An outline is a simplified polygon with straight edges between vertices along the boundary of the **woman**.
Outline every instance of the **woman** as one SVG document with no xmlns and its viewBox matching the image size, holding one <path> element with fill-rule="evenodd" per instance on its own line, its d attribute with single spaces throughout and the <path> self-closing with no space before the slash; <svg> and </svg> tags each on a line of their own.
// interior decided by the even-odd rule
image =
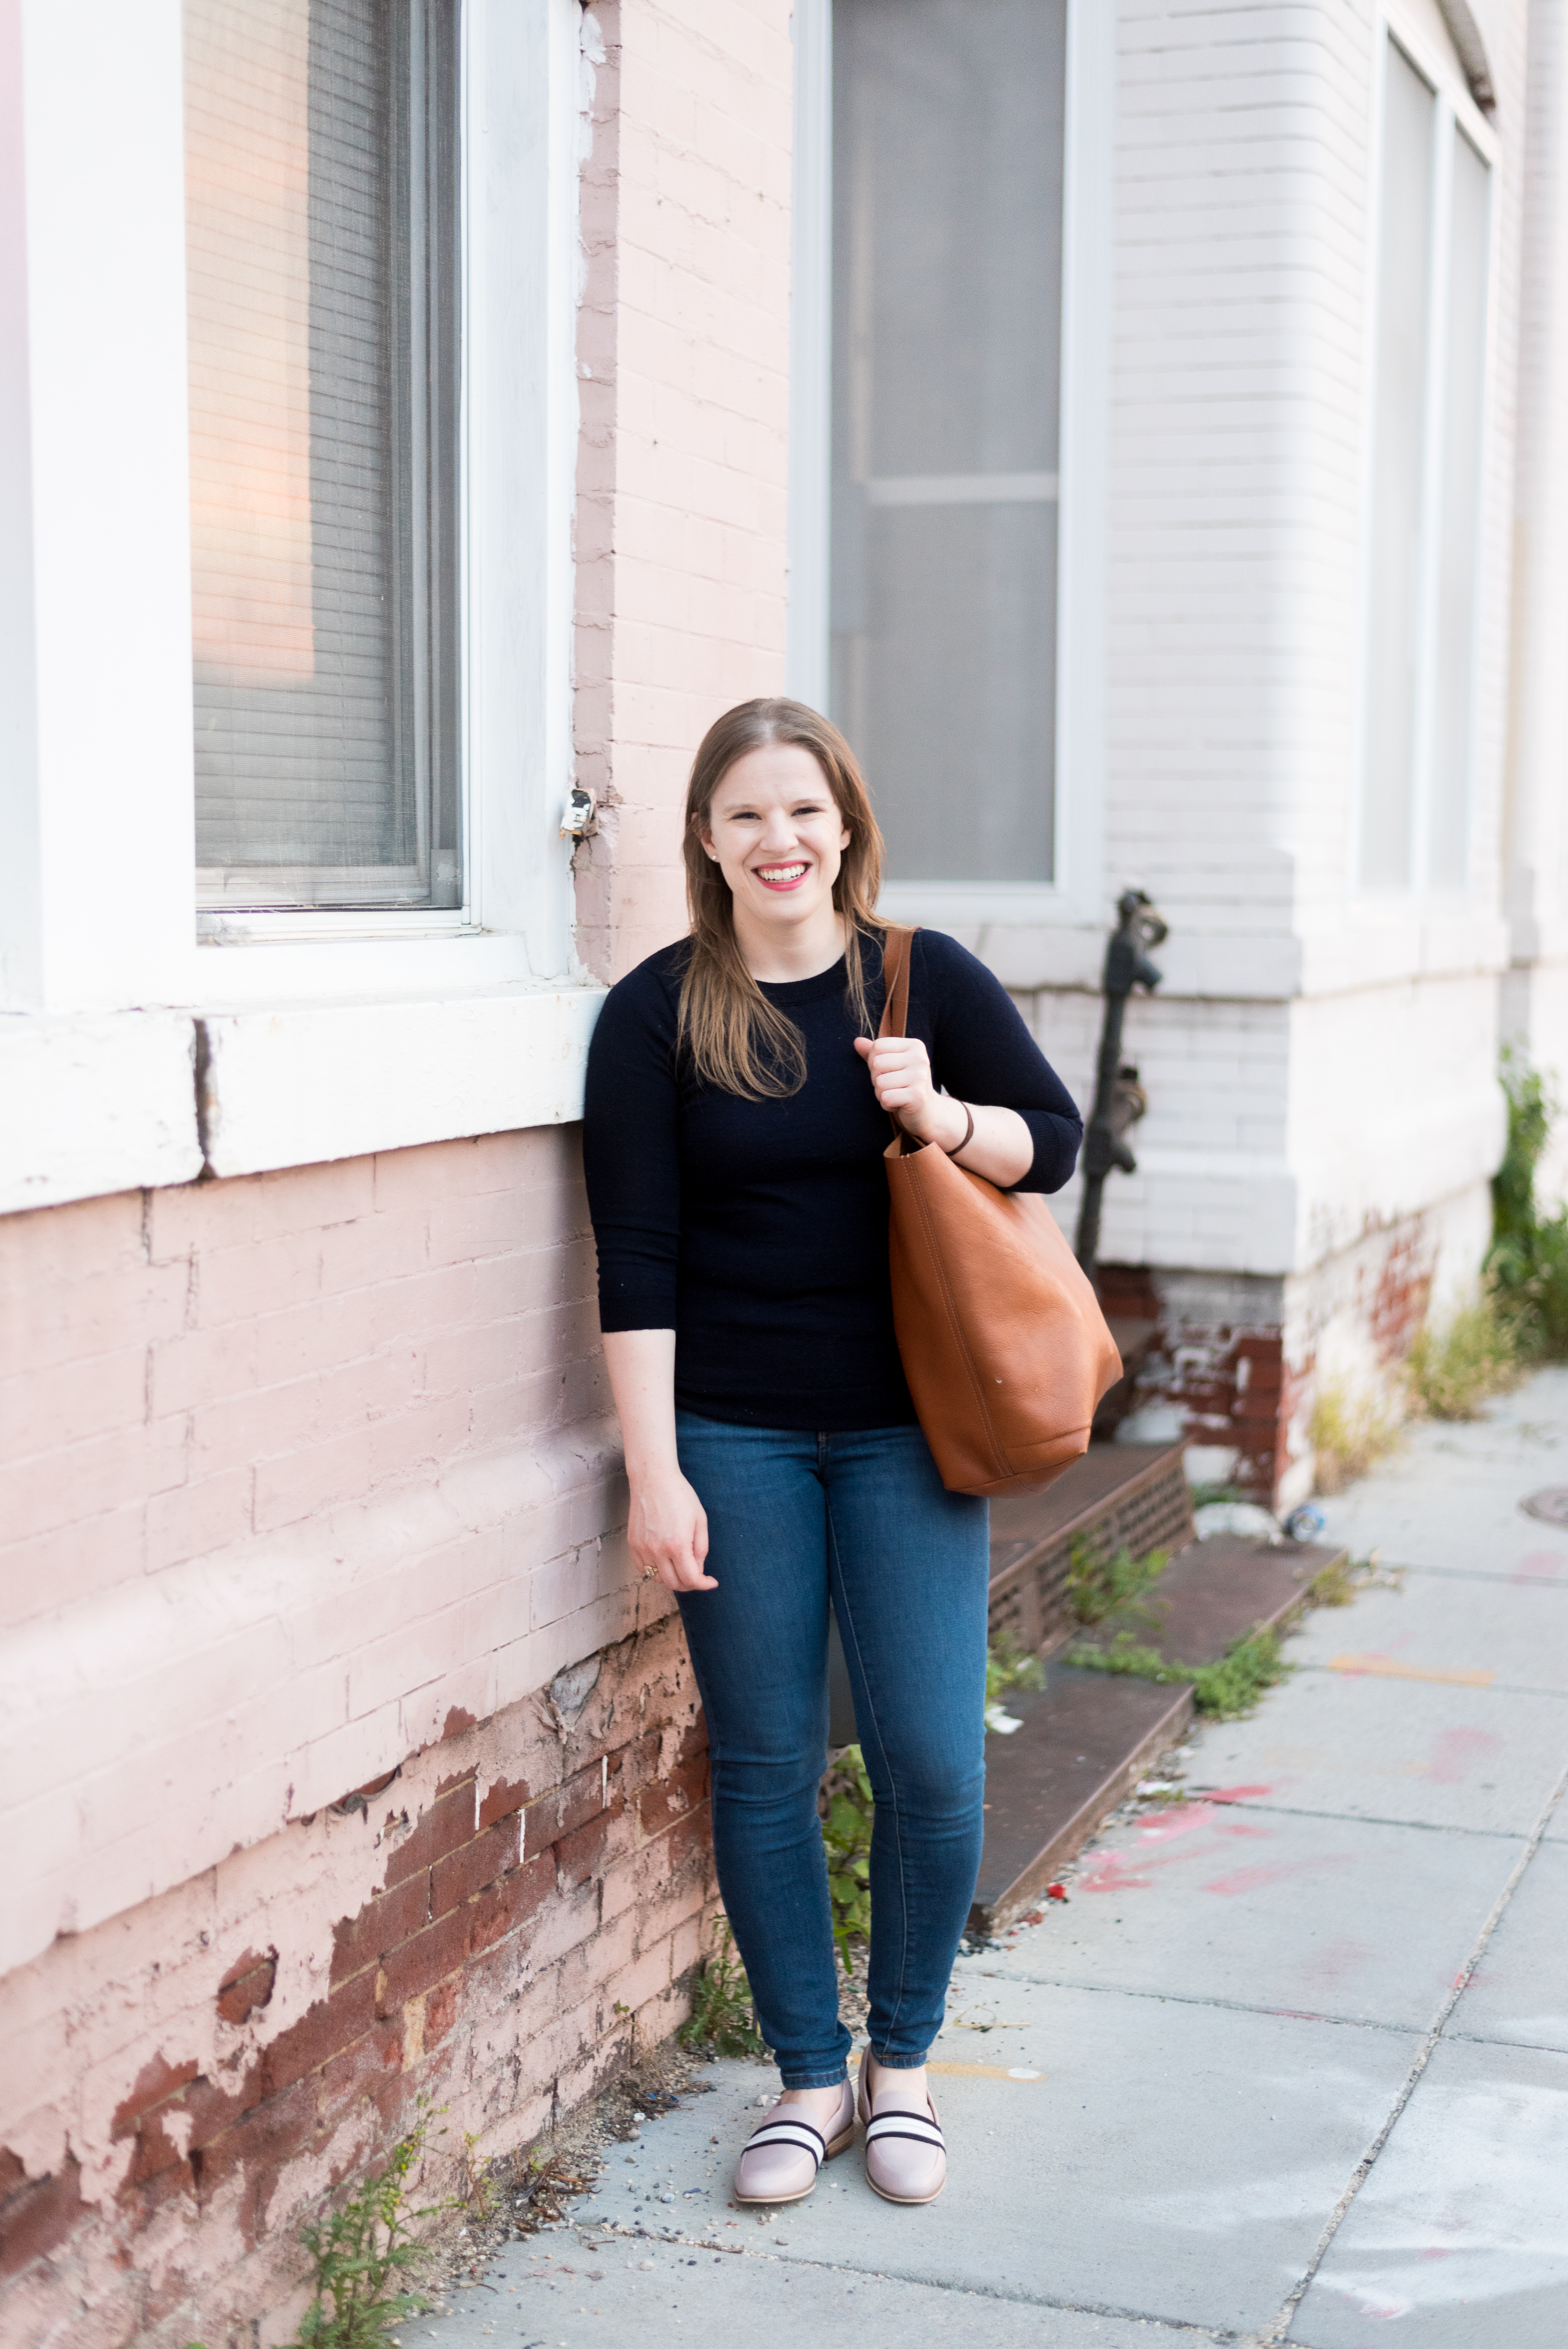
<svg viewBox="0 0 1568 2349">
<path fill-rule="evenodd" d="M 882 1006 L 880 834 L 851 751 L 832 725 L 800 703 L 779 699 L 740 704 L 708 730 L 691 772 L 685 840 L 691 936 L 650 957 L 609 993 L 589 1054 L 585 1149 L 607 1365 L 624 1437 L 634 1562 L 676 1594 L 708 1724 L 715 1853 L 722 1896 L 784 2092 L 739 2158 L 737 2200 L 776 2204 L 809 2194 L 821 2162 L 851 2143 L 854 2119 L 817 1801 L 828 1728 L 825 1664 L 830 1599 L 840 1627 L 874 1802 L 868 2053 L 860 2071 L 868 2180 L 886 2199 L 923 2203 L 942 2190 L 947 2164 L 923 2070 L 976 1879 L 981 1846 L 988 1564 L 987 1504 L 944 1491 L 912 1406 L 893 1334 L 884 1156 L 894 1112 L 906 1132 L 1000 1185 L 1051 1192 L 1069 1177 L 1082 1131 L 1076 1109 L 998 982 L 954 940 L 923 929 L 913 939 L 906 1037 L 874 1040 Z"/>
</svg>

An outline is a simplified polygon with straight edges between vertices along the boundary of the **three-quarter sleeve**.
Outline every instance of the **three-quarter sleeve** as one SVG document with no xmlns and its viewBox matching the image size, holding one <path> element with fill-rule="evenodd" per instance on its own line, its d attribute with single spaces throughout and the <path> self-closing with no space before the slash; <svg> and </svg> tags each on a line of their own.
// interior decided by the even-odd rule
<svg viewBox="0 0 1568 2349">
<path fill-rule="evenodd" d="M 1040 1051 L 1013 1000 L 995 976 L 965 948 L 942 933 L 922 930 L 915 935 L 912 989 L 923 979 L 933 1039 L 933 1075 L 952 1095 L 969 1102 L 1007 1107 L 1021 1115 L 1034 1140 L 1031 1169 L 1011 1188 L 1048 1194 L 1061 1189 L 1072 1174 L 1082 1139 L 1082 1121 L 1072 1096 Z"/>
<path fill-rule="evenodd" d="M 587 1193 L 597 1247 L 601 1324 L 605 1332 L 651 1328 L 676 1329 L 681 1227 L 681 1195 L 675 1022 L 668 995 L 646 964 L 611 989 L 591 1040 L 586 1075 L 583 1145 Z"/>
</svg>

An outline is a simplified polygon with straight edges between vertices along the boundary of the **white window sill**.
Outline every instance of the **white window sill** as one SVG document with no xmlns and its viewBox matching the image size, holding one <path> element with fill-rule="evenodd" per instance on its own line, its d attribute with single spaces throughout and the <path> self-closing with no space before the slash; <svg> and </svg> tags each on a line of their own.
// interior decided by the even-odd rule
<svg viewBox="0 0 1568 2349">
<path fill-rule="evenodd" d="M 195 1024 L 188 1014 L 173 1011 L 137 1011 L 72 1019 L 11 1013 L 0 1017 L 0 1095 L 6 1106 L 0 1126 L 0 1212 L 12 1213 L 115 1192 L 188 1182 L 200 1173 L 202 1163 L 194 1084 Z"/>
<path fill-rule="evenodd" d="M 0 1149 L 0 1213 L 192 1180 L 204 1164 L 217 1176 L 239 1175 L 580 1118 L 588 1041 L 605 990 L 595 984 L 519 982 L 377 1001 L 298 1001 L 232 1005 L 206 1014 L 154 1009 L 73 1020 L 14 1015 L 0 1019 L 0 1085 L 8 1106 Z"/>
</svg>

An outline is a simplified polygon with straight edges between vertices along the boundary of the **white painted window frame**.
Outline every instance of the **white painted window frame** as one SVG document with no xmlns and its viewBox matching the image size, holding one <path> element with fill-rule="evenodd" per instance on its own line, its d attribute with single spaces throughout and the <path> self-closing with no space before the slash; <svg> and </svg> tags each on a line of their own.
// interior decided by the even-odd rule
<svg viewBox="0 0 1568 2349">
<path fill-rule="evenodd" d="M 15 183 L 13 230 L 0 251 L 0 473 L 17 519 L 0 557 L 0 683 L 15 753 L 0 812 L 0 1081 L 17 1079 L 0 1173 L 0 1210 L 212 1171 L 231 1174 L 579 1115 L 586 1040 L 601 994 L 573 957 L 570 850 L 558 827 L 572 777 L 573 504 L 576 454 L 577 184 L 585 98 L 577 0 L 465 0 L 464 119 L 463 652 L 466 903 L 460 913 L 270 914 L 198 922 L 195 902 L 181 0 L 19 2 L 0 79 L 0 138 Z M 142 1021 L 156 1022 L 157 1049 L 132 1044 Z"/>
<path fill-rule="evenodd" d="M 1431 36 L 1418 14 L 1395 5 L 1375 12 L 1369 29 L 1375 47 L 1369 79 L 1367 267 L 1363 336 L 1367 357 L 1362 413 L 1358 658 L 1355 783 L 1348 812 L 1346 867 L 1353 877 L 1353 918 L 1380 924 L 1393 912 L 1439 921 L 1476 911 L 1483 879 L 1477 850 L 1479 806 L 1475 785 L 1480 741 L 1480 696 L 1472 693 L 1470 723 L 1467 878 L 1459 886 L 1438 886 L 1429 878 L 1433 695 L 1440 554 L 1441 471 L 1453 142 L 1456 125 L 1480 154 L 1491 173 L 1486 338 L 1480 429 L 1474 458 L 1481 481 L 1478 541 L 1484 547 L 1489 526 L 1486 454 L 1492 429 L 1501 209 L 1496 197 L 1501 157 L 1497 136 L 1473 98 L 1452 47 Z M 1366 728 L 1371 678 L 1372 531 L 1386 87 L 1389 40 L 1398 44 L 1435 93 L 1436 107 L 1418 588 L 1420 648 L 1413 757 L 1411 877 L 1408 885 L 1395 888 L 1367 885 L 1361 876 L 1361 846 L 1367 791 Z M 1472 677 L 1479 667 L 1484 600 L 1478 589 L 1471 623 Z M 1496 924 L 1483 923 L 1489 939 Z"/>
<path fill-rule="evenodd" d="M 881 908 L 893 917 L 967 932 L 1099 930 L 1104 908 L 1104 842 L 1107 428 L 1111 304 L 1116 13 L 1101 0 L 1068 0 L 1065 108 L 1054 878 L 1052 884 L 888 884 Z M 796 0 L 789 622 L 785 689 L 819 708 L 827 704 L 831 412 L 831 0 Z M 1040 939 L 1017 950 L 1055 964 L 1065 947 Z M 1077 954 L 1071 948 L 1059 974 L 1042 966 L 1038 977 L 1077 975 Z"/>
</svg>

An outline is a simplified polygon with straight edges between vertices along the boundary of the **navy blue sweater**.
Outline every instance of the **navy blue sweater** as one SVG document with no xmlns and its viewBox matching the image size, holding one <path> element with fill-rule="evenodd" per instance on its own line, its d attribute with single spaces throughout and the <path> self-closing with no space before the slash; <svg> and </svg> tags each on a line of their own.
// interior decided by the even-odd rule
<svg viewBox="0 0 1568 2349">
<path fill-rule="evenodd" d="M 763 1426 L 834 1431 L 910 1423 L 914 1415 L 893 1336 L 888 1258 L 888 1193 L 882 1157 L 892 1131 L 856 1051 L 843 961 L 811 979 L 763 987 L 804 1036 L 809 1076 L 789 1098 L 754 1102 L 699 1083 L 676 1056 L 677 999 L 688 947 L 685 942 L 652 956 L 611 990 L 592 1039 L 587 1076 L 583 1154 L 598 1255 L 603 1330 L 675 1329 L 676 1402 L 704 1417 Z M 959 1099 L 1016 1109 L 1031 1130 L 1036 1154 L 1019 1190 L 1057 1191 L 1071 1174 L 1082 1133 L 1078 1111 L 995 977 L 951 937 L 923 928 L 913 941 L 907 1031 L 926 1042 L 936 1081 Z M 873 1034 L 883 1002 L 880 945 L 872 938 L 863 949 Z"/>
</svg>

